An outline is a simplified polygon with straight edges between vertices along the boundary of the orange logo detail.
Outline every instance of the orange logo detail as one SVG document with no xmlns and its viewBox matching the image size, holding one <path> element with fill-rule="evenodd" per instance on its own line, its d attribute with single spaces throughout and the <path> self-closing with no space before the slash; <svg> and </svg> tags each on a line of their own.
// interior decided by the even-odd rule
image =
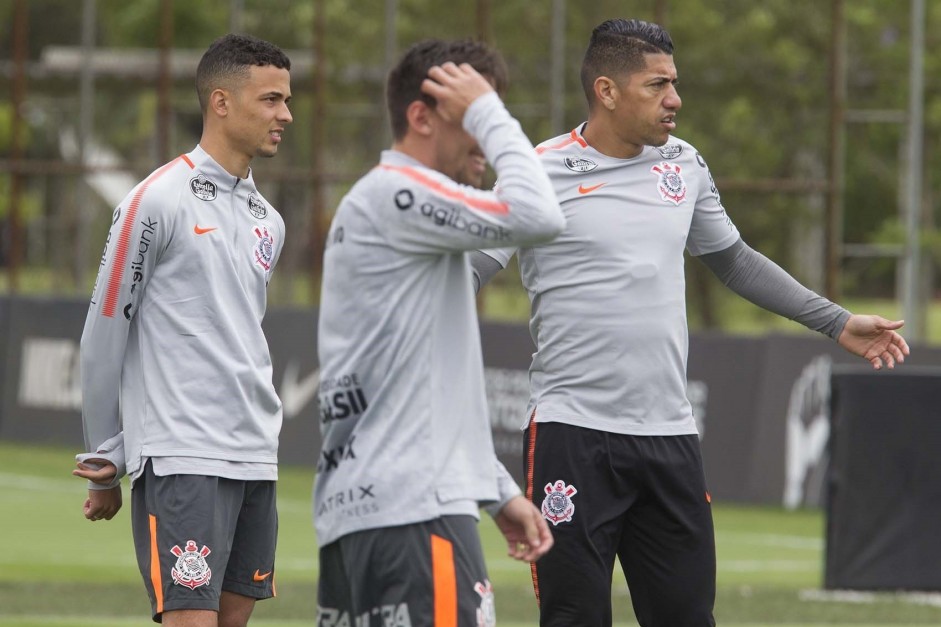
<svg viewBox="0 0 941 627">
<path fill-rule="evenodd" d="M 198 224 L 194 226 L 194 231 L 197 235 L 201 235 L 215 230 L 219 227 L 215 227 L 201 228 Z"/>
<path fill-rule="evenodd" d="M 263 574 L 256 569 L 253 575 L 253 580 L 257 582 L 263 581 L 267 579 L 272 573 L 269 571 Z"/>
<path fill-rule="evenodd" d="M 595 185 L 589 186 L 579 185 L 578 190 L 579 194 L 587 194 L 598 189 L 607 183 L 600 183 Z"/>
</svg>

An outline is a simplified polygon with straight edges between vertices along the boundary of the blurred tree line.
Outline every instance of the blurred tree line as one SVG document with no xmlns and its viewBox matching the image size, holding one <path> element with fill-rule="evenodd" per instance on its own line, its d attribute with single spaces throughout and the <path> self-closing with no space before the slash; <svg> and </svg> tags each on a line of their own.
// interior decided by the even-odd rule
<svg viewBox="0 0 941 627">
<path fill-rule="evenodd" d="M 683 104 L 676 135 L 694 144 L 708 161 L 727 209 L 746 240 L 817 291 L 822 290 L 824 190 L 809 184 L 803 191 L 770 191 L 748 182 L 781 180 L 825 183 L 828 176 L 828 54 L 832 32 L 830 3 L 817 0 L 687 0 L 683 2 L 610 0 L 564 1 L 564 76 L 563 129 L 552 129 L 550 110 L 552 0 L 457 1 L 396 0 L 394 30 L 387 23 L 389 0 L 96 0 L 95 45 L 100 50 L 154 49 L 160 45 L 162 10 L 172 10 L 172 49 L 200 54 L 212 40 L 236 27 L 313 60 L 317 6 L 325 8 L 323 39 L 325 82 L 323 115 L 317 115 L 314 71 L 292 72 L 294 124 L 288 128 L 277 158 L 254 164 L 258 185 L 285 217 L 290 234 L 272 293 L 274 304 L 316 303 L 317 238 L 344 191 L 373 164 L 390 141 L 384 116 L 383 85 L 390 43 L 397 55 L 418 39 L 484 36 L 501 50 L 510 66 L 511 85 L 505 101 L 535 143 L 580 124 L 587 113 L 577 71 L 592 27 L 609 17 L 661 18 L 674 38 Z M 22 201 L 26 267 L 37 274 L 36 288 L 88 296 L 113 206 L 87 191 L 86 178 L 78 171 L 49 166 L 64 161 L 62 133 L 77 128 L 79 76 L 48 70 L 43 57 L 53 47 L 81 46 L 82 0 L 28 0 L 27 96 L 24 103 L 26 180 Z M 844 0 L 847 35 L 847 108 L 905 112 L 908 97 L 909 3 L 904 0 Z M 901 243 L 904 234 L 899 209 L 903 123 L 872 122 L 847 124 L 844 240 L 851 243 Z M 95 76 L 93 140 L 113 150 L 135 183 L 158 165 L 158 96 L 154 77 Z M 941 71 L 941 2 L 928 2 L 925 61 L 925 245 L 932 253 L 939 248 L 933 228 L 940 174 Z M 9 207 L 14 28 L 0 30 L 0 161 L 0 218 L 5 225 Z M 896 259 L 872 257 L 844 260 L 842 287 L 848 295 L 892 297 L 896 290 Z M 190 150 L 199 137 L 201 119 L 191 79 L 175 79 L 170 87 L 170 156 Z M 688 264 L 692 324 L 721 327 L 722 301 L 730 297 L 696 261 Z M 89 245 L 77 251 L 73 234 L 83 215 L 94 216 Z M 14 0 L 0 2 L 1 23 L 13 24 Z M 328 210 L 318 225 L 311 214 L 318 193 Z M 512 271 L 499 278 L 498 285 L 519 285 Z M 311 167 L 323 163 L 319 178 Z M 4 229 L 5 252 L 11 235 Z"/>
</svg>

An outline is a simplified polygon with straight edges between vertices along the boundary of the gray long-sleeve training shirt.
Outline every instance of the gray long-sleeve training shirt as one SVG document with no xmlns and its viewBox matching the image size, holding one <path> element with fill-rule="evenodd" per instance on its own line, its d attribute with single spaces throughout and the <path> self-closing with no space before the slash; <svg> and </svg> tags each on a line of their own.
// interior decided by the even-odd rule
<svg viewBox="0 0 941 627">
<path fill-rule="evenodd" d="M 160 168 L 136 186 L 114 212 L 81 341 L 83 411 L 86 451 L 114 462 L 134 478 L 147 458 L 152 458 L 156 474 L 204 474 L 239 479 L 276 479 L 278 439 L 282 420 L 281 405 L 272 382 L 271 359 L 261 323 L 266 307 L 267 284 L 282 249 L 285 232 L 283 220 L 258 191 L 250 174 L 245 180 L 230 175 L 199 146 Z"/>
<path fill-rule="evenodd" d="M 448 514 L 477 515 L 477 502 L 501 501 L 520 492 L 494 454 L 484 390 L 483 367 L 475 303 L 466 251 L 488 246 L 522 245 L 548 240 L 563 229 L 564 219 L 547 176 L 537 160 L 532 145 L 494 93 L 478 98 L 466 111 L 463 127 L 476 139 L 502 182 L 494 192 L 461 185 L 399 151 L 384 151 L 379 165 L 354 185 L 341 202 L 330 228 L 325 256 L 318 338 L 321 369 L 320 407 L 323 438 L 314 493 L 314 510 L 318 539 L 322 546 L 354 531 L 420 522 Z"/>
</svg>

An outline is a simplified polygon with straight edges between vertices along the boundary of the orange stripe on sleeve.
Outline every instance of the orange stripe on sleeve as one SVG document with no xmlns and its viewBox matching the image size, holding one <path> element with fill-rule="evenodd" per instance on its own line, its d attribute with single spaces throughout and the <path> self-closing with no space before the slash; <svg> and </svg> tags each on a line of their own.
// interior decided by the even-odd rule
<svg viewBox="0 0 941 627">
<path fill-rule="evenodd" d="M 163 593 L 159 554 L 157 544 L 157 519 L 152 513 L 149 517 L 150 541 L 150 575 L 156 601 L 156 614 L 162 614 L 164 602 Z"/>
<path fill-rule="evenodd" d="M 130 246 L 130 239 L 133 231 L 136 215 L 143 196 L 150 184 L 161 176 L 181 159 L 185 160 L 190 167 L 195 167 L 186 156 L 182 155 L 166 164 L 144 181 L 133 197 L 130 203 L 122 225 L 112 261 L 107 287 L 102 309 L 102 315 L 109 318 L 114 316 L 120 291 L 120 287 Z"/>
<path fill-rule="evenodd" d="M 587 142 L 581 137 L 577 133 L 576 129 L 573 129 L 570 134 L 569 137 L 555 144 L 547 146 L 540 146 L 536 148 L 536 153 L 541 154 L 547 151 L 561 149 L 573 143 L 578 143 L 583 148 L 587 147 Z"/>
<path fill-rule="evenodd" d="M 435 627 L 457 627 L 458 620 L 457 586 L 452 542 L 432 534 L 431 539 L 431 551 L 434 592 L 433 593 L 434 605 Z"/>
<path fill-rule="evenodd" d="M 526 498 L 531 501 L 533 496 L 534 472 L 534 458 L 537 429 L 537 423 L 535 420 L 536 408 L 534 408 L 530 418 L 529 429 L 530 429 L 527 449 Z M 537 568 L 535 562 L 530 563 L 532 581 L 537 607 L 540 605 L 540 593 L 539 589 Z"/>
<path fill-rule="evenodd" d="M 427 176 L 416 169 L 406 166 L 396 166 L 381 164 L 380 168 L 400 173 L 441 195 L 460 202 L 474 208 L 492 213 L 505 214 L 509 213 L 509 204 L 468 196 L 458 189 L 449 187 Z"/>
</svg>

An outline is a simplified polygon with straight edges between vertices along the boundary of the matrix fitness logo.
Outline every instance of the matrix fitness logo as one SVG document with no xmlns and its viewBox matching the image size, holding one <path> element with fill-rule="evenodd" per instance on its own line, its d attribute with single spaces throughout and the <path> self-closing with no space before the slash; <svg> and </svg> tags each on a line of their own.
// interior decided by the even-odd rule
<svg viewBox="0 0 941 627">
<path fill-rule="evenodd" d="M 555 526 L 562 522 L 570 522 L 574 516 L 575 506 L 571 499 L 577 493 L 577 489 L 572 485 L 567 485 L 563 480 L 559 480 L 552 483 L 547 483 L 544 488 L 546 495 L 543 501 L 541 509 L 543 516 Z"/>
</svg>

